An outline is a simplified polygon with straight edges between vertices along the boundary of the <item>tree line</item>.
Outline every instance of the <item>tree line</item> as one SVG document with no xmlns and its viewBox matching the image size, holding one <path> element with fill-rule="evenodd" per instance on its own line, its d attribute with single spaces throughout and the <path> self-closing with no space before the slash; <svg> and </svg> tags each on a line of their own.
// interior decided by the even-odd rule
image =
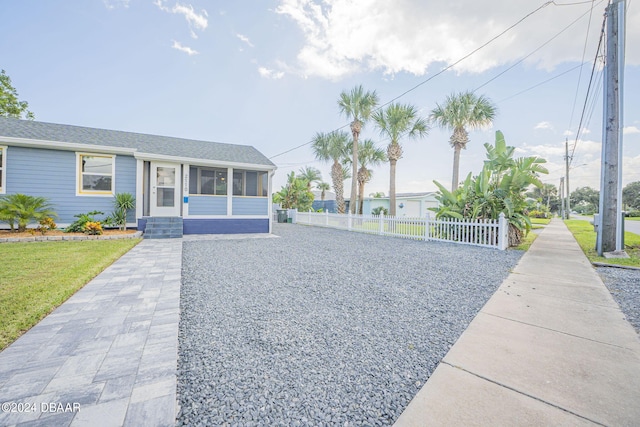
<svg viewBox="0 0 640 427">
<path fill-rule="evenodd" d="M 381 107 L 376 91 L 366 91 L 360 84 L 349 91 L 341 92 L 337 101 L 339 113 L 350 121 L 350 133 L 343 131 L 319 132 L 313 137 L 312 150 L 316 159 L 331 164 L 331 182 L 336 195 L 336 205 L 338 213 L 345 213 L 344 181 L 352 176 L 349 209 L 352 214 L 363 214 L 364 187 L 371 179 L 373 171 L 369 168 L 389 162 L 389 215 L 396 216 L 396 174 L 398 161 L 403 157 L 403 140 L 425 138 L 433 125 L 448 129 L 453 132 L 449 141 L 454 151 L 453 171 L 451 187 L 452 191 L 458 187 L 459 165 L 460 153 L 466 146 L 469 141 L 468 131 L 490 125 L 495 117 L 498 108 L 486 97 L 477 95 L 470 91 L 451 94 L 442 104 L 437 104 L 428 117 L 421 117 L 416 107 L 410 104 L 392 103 Z M 386 150 L 379 147 L 370 139 L 360 140 L 362 128 L 371 121 L 381 137 L 389 141 Z M 314 178 L 301 170 L 300 175 L 291 177 L 314 183 Z M 327 184 L 320 181 L 317 188 L 326 190 Z M 290 189 L 294 188 L 292 181 L 285 186 Z"/>
</svg>

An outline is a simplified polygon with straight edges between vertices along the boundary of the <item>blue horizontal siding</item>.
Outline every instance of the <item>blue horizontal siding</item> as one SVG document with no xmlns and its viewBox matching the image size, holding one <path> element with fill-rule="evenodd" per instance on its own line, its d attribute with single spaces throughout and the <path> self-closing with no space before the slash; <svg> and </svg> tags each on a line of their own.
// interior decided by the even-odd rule
<svg viewBox="0 0 640 427">
<path fill-rule="evenodd" d="M 62 151 L 9 146 L 7 151 L 6 194 L 21 193 L 34 196 L 42 196 L 48 198 L 58 216 L 55 221 L 62 224 L 68 224 L 75 220 L 74 215 L 96 210 L 101 211 L 107 214 L 113 211 L 113 196 L 76 196 L 76 183 L 77 179 L 76 154 L 72 151 Z M 116 192 L 128 192 L 135 196 L 136 160 L 131 156 L 125 156 L 117 155 L 116 160 L 116 167 L 115 188 Z M 135 221 L 135 214 L 130 214 L 130 220 Z"/>
<path fill-rule="evenodd" d="M 254 233 L 269 233 L 269 219 L 243 219 L 239 218 L 219 219 L 193 219 L 185 218 L 183 224 L 183 234 L 231 234 Z"/>
<path fill-rule="evenodd" d="M 233 215 L 268 215 L 268 198 L 264 197 L 233 197 L 232 202 L 232 211 Z"/>
<path fill-rule="evenodd" d="M 227 196 L 197 196 L 189 195 L 189 215 L 227 215 Z"/>
</svg>

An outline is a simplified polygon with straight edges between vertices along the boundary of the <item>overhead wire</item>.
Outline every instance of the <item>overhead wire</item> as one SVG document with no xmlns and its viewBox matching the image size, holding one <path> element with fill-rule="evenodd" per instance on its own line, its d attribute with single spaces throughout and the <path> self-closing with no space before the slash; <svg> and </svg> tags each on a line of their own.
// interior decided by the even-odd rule
<svg viewBox="0 0 640 427">
<path fill-rule="evenodd" d="M 589 10 L 590 14 L 586 33 L 585 40 L 583 47 L 581 62 L 584 63 L 588 41 L 591 25 L 592 17 L 592 13 L 595 6 L 594 1 L 596 0 L 592 0 L 592 5 Z M 570 129 L 573 123 L 573 119 L 577 102 L 579 90 L 581 84 L 582 72 L 582 67 L 579 74 L 575 92 L 573 104 L 568 128 Z"/>
<path fill-rule="evenodd" d="M 504 70 L 495 76 L 473 90 L 475 92 L 487 85 L 526 60 L 528 58 L 554 40 L 582 19 L 582 18 L 593 10 L 593 6 L 589 11 L 585 12 L 549 39 L 525 56 L 520 59 Z M 603 2 L 605 0 L 600 0 L 598 4 Z M 581 62 L 584 62 L 584 55 L 583 57 Z"/>
<path fill-rule="evenodd" d="M 524 21 L 528 18 L 544 8 L 556 2 L 553 1 L 547 1 L 531 12 L 530 12 L 513 24 L 491 39 L 472 51 L 428 78 L 424 80 L 378 107 L 377 109 L 381 109 L 432 80 L 470 57 L 487 46 Z M 269 157 L 270 160 L 296 150 L 312 143 L 313 139 L 307 142 L 277 154 Z M 334 131 L 338 131 L 350 125 L 346 124 L 334 130 Z"/>
<path fill-rule="evenodd" d="M 596 67 L 602 46 L 603 41 L 605 32 L 606 16 L 604 17 L 602 25 L 597 49 L 596 50 L 596 54 L 594 59 L 586 95 L 584 103 L 578 128 L 576 133 L 576 137 L 569 160 L 569 165 L 571 165 L 575 153 L 582 128 L 590 93 Z"/>
<path fill-rule="evenodd" d="M 531 16 L 549 5 L 562 6 L 569 6 L 583 4 L 592 3 L 596 0 L 589 0 L 589 1 L 566 3 L 558 3 L 555 1 L 547 1 L 540 6 L 523 17 L 494 37 L 477 48 L 441 70 L 395 97 L 377 107 L 375 110 L 381 109 L 420 87 L 462 62 L 486 47 Z M 562 30 L 526 56 L 522 58 L 514 64 L 474 90 L 475 91 L 485 86 L 519 64 L 556 38 L 581 19 L 588 13 L 590 13 L 595 5 L 589 11 L 581 15 Z M 509 99 L 533 89 L 580 67 L 586 64 L 581 64 L 560 74 L 504 99 Z M 296 150 L 313 143 L 313 139 L 309 141 L 269 157 L 270 160 Z M 349 127 L 348 123 L 333 130 L 333 132 Z M 597 4 L 601 3 L 605 0 L 600 0 Z"/>
</svg>

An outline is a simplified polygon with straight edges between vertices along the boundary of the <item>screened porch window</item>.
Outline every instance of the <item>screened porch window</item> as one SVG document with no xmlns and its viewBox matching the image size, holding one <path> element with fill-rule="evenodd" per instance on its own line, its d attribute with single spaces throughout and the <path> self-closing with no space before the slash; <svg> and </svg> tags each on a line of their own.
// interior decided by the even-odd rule
<svg viewBox="0 0 640 427">
<path fill-rule="evenodd" d="M 260 171 L 239 170 L 235 170 L 233 174 L 233 195 L 240 196 L 249 196 L 268 197 L 268 173 Z"/>
<path fill-rule="evenodd" d="M 194 167 L 190 167 L 189 193 L 193 195 L 227 195 L 227 169 L 219 169 L 199 167 Z"/>
<path fill-rule="evenodd" d="M 115 157 L 108 155 L 78 154 L 79 188 L 79 193 L 84 194 L 113 194 Z"/>
</svg>

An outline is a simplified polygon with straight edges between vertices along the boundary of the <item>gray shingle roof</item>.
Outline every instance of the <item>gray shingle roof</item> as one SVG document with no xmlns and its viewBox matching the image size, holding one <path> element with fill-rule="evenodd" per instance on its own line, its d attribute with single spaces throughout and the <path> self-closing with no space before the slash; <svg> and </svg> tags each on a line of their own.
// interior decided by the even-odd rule
<svg viewBox="0 0 640 427">
<path fill-rule="evenodd" d="M 7 137 L 82 144 L 108 146 L 116 148 L 131 148 L 143 153 L 188 158 L 269 166 L 275 166 L 269 159 L 252 146 L 194 140 L 136 133 L 41 122 L 0 117 L 0 138 Z"/>
</svg>

